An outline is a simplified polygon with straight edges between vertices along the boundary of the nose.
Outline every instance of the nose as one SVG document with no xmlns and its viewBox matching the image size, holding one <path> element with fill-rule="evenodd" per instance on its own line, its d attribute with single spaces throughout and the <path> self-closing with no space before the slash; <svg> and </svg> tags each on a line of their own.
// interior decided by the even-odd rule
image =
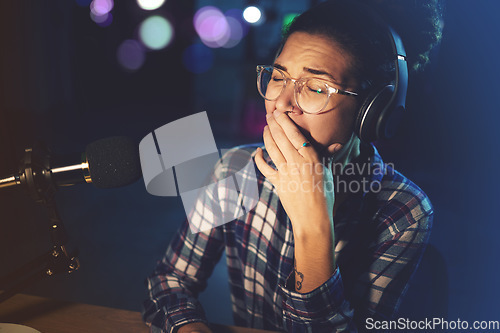
<svg viewBox="0 0 500 333">
<path fill-rule="evenodd" d="M 285 87 L 280 95 L 277 99 L 275 103 L 275 107 L 278 112 L 292 112 L 297 114 L 301 114 L 302 112 L 296 103 L 294 93 L 295 85 L 295 81 L 289 79 Z"/>
</svg>

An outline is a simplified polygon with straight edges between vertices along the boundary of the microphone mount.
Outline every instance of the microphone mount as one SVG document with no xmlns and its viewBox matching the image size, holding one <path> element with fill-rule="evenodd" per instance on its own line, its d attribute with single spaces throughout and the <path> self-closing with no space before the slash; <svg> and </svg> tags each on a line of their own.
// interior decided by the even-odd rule
<svg viewBox="0 0 500 333">
<path fill-rule="evenodd" d="M 50 168 L 50 151 L 43 145 L 39 144 L 31 148 L 25 149 L 24 156 L 20 163 L 19 174 L 0 181 L 0 188 L 24 184 L 28 190 L 29 195 L 36 202 L 44 205 L 48 209 L 50 235 L 52 244 L 52 249 L 12 272 L 0 278 L 0 286 L 4 287 L 4 292 L 0 294 L 0 303 L 8 299 L 26 288 L 47 277 L 51 277 L 55 274 L 67 272 L 71 273 L 77 270 L 80 266 L 78 258 L 75 256 L 69 255 L 66 249 L 66 245 L 68 238 L 62 221 L 59 215 L 55 199 L 56 185 L 53 178 L 53 173 Z"/>
<path fill-rule="evenodd" d="M 71 185 L 78 183 L 92 183 L 90 172 L 89 164 L 86 153 L 79 154 L 79 156 L 70 155 L 60 156 L 57 158 L 51 155 L 49 150 L 44 145 L 38 144 L 33 148 L 26 148 L 19 167 L 18 173 L 9 177 L 0 180 L 0 189 L 15 186 L 21 185 L 27 188 L 29 195 L 37 202 L 43 202 L 48 198 L 52 196 L 57 187 Z"/>
</svg>

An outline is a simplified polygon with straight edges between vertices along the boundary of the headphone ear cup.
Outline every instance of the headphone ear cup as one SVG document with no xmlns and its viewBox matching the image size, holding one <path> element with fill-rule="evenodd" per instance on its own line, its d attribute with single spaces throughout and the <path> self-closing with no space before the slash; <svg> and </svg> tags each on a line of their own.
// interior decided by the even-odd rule
<svg viewBox="0 0 500 333">
<path fill-rule="evenodd" d="M 381 131 L 381 127 L 385 127 L 385 122 L 381 117 L 383 114 L 386 118 L 390 110 L 386 110 L 391 99 L 394 93 L 394 85 L 387 85 L 387 86 L 368 95 L 360 109 L 355 124 L 355 134 L 364 142 L 371 142 L 380 138 L 379 135 L 385 133 L 385 129 Z"/>
<path fill-rule="evenodd" d="M 383 114 L 379 116 L 379 119 L 377 125 L 377 137 L 380 138 L 389 139 L 393 137 L 396 133 L 399 126 L 404 115 L 405 107 L 400 105 L 386 110 Z"/>
</svg>

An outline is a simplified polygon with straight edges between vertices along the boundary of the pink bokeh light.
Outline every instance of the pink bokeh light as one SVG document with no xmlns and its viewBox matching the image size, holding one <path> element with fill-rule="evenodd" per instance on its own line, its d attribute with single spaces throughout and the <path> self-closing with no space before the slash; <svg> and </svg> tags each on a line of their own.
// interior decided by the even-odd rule
<svg viewBox="0 0 500 333">
<path fill-rule="evenodd" d="M 224 47 L 229 44 L 236 44 L 232 40 L 232 32 L 231 25 L 235 25 L 234 21 L 228 22 L 228 18 L 217 8 L 212 6 L 206 6 L 199 9 L 194 16 L 193 23 L 196 31 L 204 44 L 212 48 Z"/>
<path fill-rule="evenodd" d="M 113 0 L 93 0 L 90 5 L 90 9 L 92 13 L 96 16 L 103 16 L 110 12 L 113 8 L 114 4 Z"/>
</svg>

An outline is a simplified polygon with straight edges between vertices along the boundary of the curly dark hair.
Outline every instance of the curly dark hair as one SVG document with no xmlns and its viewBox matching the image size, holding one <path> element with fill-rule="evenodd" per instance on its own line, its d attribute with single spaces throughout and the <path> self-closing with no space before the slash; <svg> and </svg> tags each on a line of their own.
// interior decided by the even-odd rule
<svg viewBox="0 0 500 333">
<path fill-rule="evenodd" d="M 429 54 L 433 47 L 439 43 L 442 33 L 442 3 L 438 0 L 328 0 L 308 10 L 295 18 L 283 31 L 282 48 L 290 34 L 297 32 L 303 32 L 322 35 L 332 39 L 337 43 L 354 58 L 355 63 L 352 69 L 363 84 L 361 88 L 384 85 L 393 79 L 394 59 L 386 25 L 390 25 L 400 36 L 405 46 L 409 68 L 415 71 L 422 70 L 429 61 Z"/>
<path fill-rule="evenodd" d="M 376 10 L 383 19 L 399 33 L 405 45 L 409 67 L 416 71 L 422 70 L 430 62 L 429 55 L 430 51 L 441 41 L 442 35 L 444 2 L 441 0 L 360 0 Z"/>
</svg>

